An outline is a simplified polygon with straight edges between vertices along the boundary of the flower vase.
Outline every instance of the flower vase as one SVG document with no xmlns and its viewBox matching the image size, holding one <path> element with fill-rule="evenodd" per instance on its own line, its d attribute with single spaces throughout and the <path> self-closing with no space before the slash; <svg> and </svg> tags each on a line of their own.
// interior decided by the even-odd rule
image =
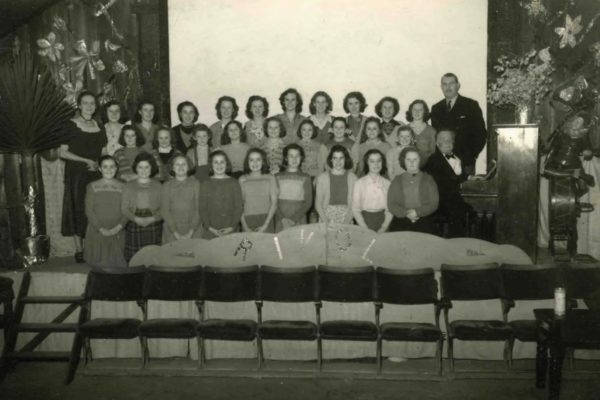
<svg viewBox="0 0 600 400">
<path fill-rule="evenodd" d="M 527 104 L 521 104 L 516 106 L 515 111 L 515 119 L 517 124 L 522 125 L 530 124 L 532 120 L 533 107 Z"/>
</svg>

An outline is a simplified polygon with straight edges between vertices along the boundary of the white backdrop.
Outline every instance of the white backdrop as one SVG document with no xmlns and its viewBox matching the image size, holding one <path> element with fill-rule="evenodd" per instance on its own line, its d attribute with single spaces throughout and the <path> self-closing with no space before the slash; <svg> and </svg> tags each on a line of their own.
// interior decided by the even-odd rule
<svg viewBox="0 0 600 400">
<path fill-rule="evenodd" d="M 348 91 L 361 90 L 368 101 L 367 115 L 374 114 L 374 106 L 381 97 L 390 95 L 400 99 L 402 121 L 407 106 L 414 98 L 424 98 L 430 105 L 442 98 L 439 82 L 442 74 L 451 70 L 458 75 L 462 86 L 461 93 L 478 101 L 485 113 L 487 39 L 487 2 L 481 0 L 235 0 L 168 0 L 172 119 L 174 126 L 177 122 L 176 105 L 183 100 L 192 100 L 200 110 L 200 121 L 209 124 L 216 121 L 214 106 L 218 97 L 227 94 L 235 97 L 241 109 L 239 119 L 246 120 L 243 112 L 248 97 L 253 94 L 263 95 L 269 99 L 271 116 L 281 112 L 277 96 L 288 87 L 296 87 L 303 96 L 305 104 L 303 114 L 307 114 L 310 97 L 316 90 L 325 90 L 332 96 L 334 103 L 333 115 L 343 114 L 342 99 Z"/>
</svg>

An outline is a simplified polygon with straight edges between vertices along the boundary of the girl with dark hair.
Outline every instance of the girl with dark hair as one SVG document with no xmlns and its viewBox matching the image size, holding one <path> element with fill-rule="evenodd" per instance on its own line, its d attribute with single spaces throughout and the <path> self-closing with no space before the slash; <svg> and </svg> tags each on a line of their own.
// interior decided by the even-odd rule
<svg viewBox="0 0 600 400">
<path fill-rule="evenodd" d="M 116 161 L 112 156 L 106 155 L 99 159 L 99 168 L 102 178 L 88 184 L 85 199 L 85 210 L 88 221 L 86 232 L 86 241 L 84 251 L 84 260 L 93 267 L 127 267 L 123 256 L 124 244 L 123 228 L 127 221 L 121 212 L 121 204 L 124 185 L 115 178 L 118 168 Z"/>
<path fill-rule="evenodd" d="M 266 125 L 267 139 L 263 147 L 266 155 L 271 174 L 275 174 L 279 172 L 283 161 L 283 149 L 286 145 L 282 137 L 289 137 L 291 134 L 286 135 L 285 128 L 283 123 L 280 118 L 275 117 L 271 117 L 266 120 Z"/>
<path fill-rule="evenodd" d="M 162 243 L 165 244 L 177 240 L 201 237 L 199 209 L 200 186 L 196 179 L 189 177 L 191 169 L 191 163 L 187 157 L 180 153 L 171 158 L 170 168 L 174 178 L 164 183 L 162 188 L 161 205 L 161 211 L 164 221 L 162 237 Z"/>
<path fill-rule="evenodd" d="M 375 105 L 375 112 L 378 117 L 381 118 L 381 129 L 386 138 L 386 140 L 390 145 L 395 146 L 397 141 L 396 134 L 398 127 L 404 125 L 403 123 L 394 119 L 400 113 L 400 105 L 397 99 L 389 96 L 385 96 Z"/>
<path fill-rule="evenodd" d="M 152 146 L 156 138 L 156 134 L 159 128 L 158 121 L 158 116 L 156 112 L 156 108 L 154 104 L 148 101 L 142 101 L 138 106 L 134 119 L 135 126 L 142 134 L 145 140 L 143 148 L 146 152 L 152 152 Z"/>
<path fill-rule="evenodd" d="M 156 178 L 161 182 L 165 182 L 171 178 L 169 163 L 173 156 L 182 153 L 175 147 L 175 143 L 172 130 L 167 127 L 161 127 L 157 130 L 156 139 L 153 145 L 153 150 L 151 154 L 155 157 L 159 170 L 159 172 Z"/>
<path fill-rule="evenodd" d="M 252 148 L 247 154 L 245 161 L 245 174 L 239 178 L 244 206 L 244 211 L 241 217 L 241 222 L 243 230 L 247 232 L 261 232 L 274 233 L 274 216 L 277 204 L 278 190 L 277 183 L 275 177 L 269 173 L 269 168 L 265 153 L 262 149 Z"/>
<path fill-rule="evenodd" d="M 146 152 L 142 152 L 134 159 L 133 168 L 138 178 L 126 184 L 124 188 L 121 206 L 121 211 L 128 221 L 125 227 L 125 244 L 124 255 L 125 259 L 128 263 L 136 252 L 147 245 L 160 245 L 162 240 L 162 224 L 161 203 L 162 185 L 156 180 L 151 178 L 158 173 L 158 167 L 155 158 Z"/>
<path fill-rule="evenodd" d="M 406 114 L 406 118 L 415 135 L 415 144 L 421 155 L 421 166 L 425 165 L 428 159 L 436 150 L 436 142 L 435 138 L 436 134 L 436 130 L 432 126 L 427 123 L 430 118 L 430 112 L 427 103 L 423 100 L 417 99 L 411 103 Z"/>
<path fill-rule="evenodd" d="M 326 143 L 328 140 L 332 122 L 331 112 L 333 107 L 333 102 L 329 94 L 323 91 L 318 91 L 312 96 L 309 108 L 311 114 L 309 118 L 317 129 L 317 133 L 316 140 L 322 143 Z"/>
<path fill-rule="evenodd" d="M 384 177 L 386 170 L 386 162 L 385 157 L 379 149 L 370 149 L 364 156 L 364 176 L 356 181 L 353 190 L 352 210 L 356 223 L 360 226 L 374 231 L 378 233 L 386 232 L 392 220 L 392 216 L 387 207 L 387 197 L 390 181 Z"/>
<path fill-rule="evenodd" d="M 143 136 L 135 126 L 131 125 L 125 125 L 122 129 L 119 142 L 122 147 L 115 152 L 114 156 L 117 162 L 119 168 L 118 173 L 118 178 L 124 182 L 128 182 L 138 178 L 134 170 L 132 169 L 133 163 L 138 154 L 144 151 L 142 147 L 144 140 Z"/>
<path fill-rule="evenodd" d="M 210 153 L 212 146 L 212 132 L 205 124 L 199 124 L 194 128 L 193 135 L 192 145 L 187 152 L 187 156 L 191 163 L 191 169 L 195 171 L 195 177 L 200 182 L 208 179 L 208 169 L 209 171 L 208 162 Z"/>
<path fill-rule="evenodd" d="M 242 125 L 237 121 L 230 121 L 225 128 L 225 132 L 222 138 L 222 144 L 221 148 L 227 155 L 232 165 L 231 174 L 235 179 L 239 178 L 243 173 L 243 164 L 247 153 L 250 147 L 246 142 L 246 135 L 242 130 Z"/>
<path fill-rule="evenodd" d="M 406 148 L 414 146 L 415 142 L 415 136 L 410 125 L 399 126 L 396 136 L 397 138 L 397 143 L 393 144 L 393 147 L 386 153 L 388 177 L 391 181 L 397 176 L 405 172 L 405 170 L 402 166 L 400 160 L 400 153 Z"/>
<path fill-rule="evenodd" d="M 306 120 L 301 123 L 297 134 L 299 139 L 297 143 L 299 145 L 303 148 L 305 157 L 301 167 L 302 171 L 308 174 L 313 179 L 326 169 L 325 168 L 327 154 L 327 149 L 325 145 L 315 139 L 318 134 L 317 128 L 311 120 Z"/>
<path fill-rule="evenodd" d="M 298 225 L 306 223 L 306 214 L 312 205 L 313 197 L 313 189 L 310 177 L 305 173 L 301 171 L 301 166 L 305 156 L 303 148 L 297 144 L 289 144 L 284 149 L 284 160 L 283 164 L 284 170 L 276 175 L 279 188 L 278 202 L 276 212 L 276 232 Z"/>
<path fill-rule="evenodd" d="M 354 140 L 357 141 L 361 132 L 363 131 L 366 118 L 362 113 L 364 112 L 367 106 L 366 100 L 363 94 L 357 91 L 348 93 L 344 98 L 343 103 L 344 111 L 349 114 L 346 120 L 349 132 L 349 137 Z"/>
<path fill-rule="evenodd" d="M 117 101 L 111 100 L 104 105 L 104 116 L 103 114 L 104 127 L 107 139 L 107 144 L 103 150 L 103 154 L 114 155 L 115 151 L 122 147 L 119 142 L 122 127 L 125 125 L 121 123 L 122 116 L 122 107 Z"/>
<path fill-rule="evenodd" d="M 335 117 L 332 121 L 332 131 L 329 139 L 326 143 L 327 150 L 331 152 L 331 148 L 336 145 L 341 145 L 347 149 L 350 155 L 355 142 L 348 137 L 347 127 L 346 123 L 346 119 L 342 117 Z"/>
<path fill-rule="evenodd" d="M 344 146 L 337 144 L 332 147 L 327 159 L 327 163 L 329 170 L 319 175 L 316 181 L 316 194 L 315 207 L 318 214 L 320 222 L 331 223 L 350 224 L 353 218 L 352 211 L 352 198 L 353 188 L 356 181 L 356 176 L 352 171 L 353 164 L 348 151 Z"/>
<path fill-rule="evenodd" d="M 64 180 L 65 185 L 64 189 L 62 223 L 61 231 L 63 236 L 73 236 L 75 247 L 75 259 L 77 263 L 83 263 L 83 240 L 85 236 L 87 225 L 87 220 L 85 212 L 85 197 L 87 185 L 100 177 L 96 160 L 98 160 L 107 141 L 106 134 L 93 118 L 97 108 L 96 98 L 91 92 L 83 92 L 78 96 L 77 103 L 78 109 L 72 119 L 65 124 L 63 135 L 67 140 L 59 147 L 59 156 L 66 161 Z"/>
<path fill-rule="evenodd" d="M 204 228 L 203 239 L 210 239 L 227 235 L 234 232 L 238 232 L 240 220 L 243 210 L 243 204 L 241 190 L 239 182 L 228 175 L 230 167 L 230 162 L 226 153 L 221 150 L 217 150 L 211 153 L 209 161 L 210 169 L 210 178 L 201 183 L 199 204 L 200 216 Z"/>
<path fill-rule="evenodd" d="M 264 125 L 265 119 L 268 115 L 269 111 L 269 105 L 266 98 L 257 95 L 253 95 L 248 100 L 246 108 L 246 115 L 250 120 L 245 124 L 244 129 L 247 143 L 252 147 L 262 147 L 266 139 L 266 136 L 264 130 Z"/>
<path fill-rule="evenodd" d="M 359 176 L 362 176 L 362 172 L 364 168 L 364 156 L 370 149 L 376 149 L 385 155 L 391 149 L 391 145 L 385 141 L 385 137 L 381 130 L 381 125 L 379 119 L 375 117 L 366 118 L 359 142 L 356 143 L 353 148 L 353 159 L 357 165 L 356 171 Z"/>
<path fill-rule="evenodd" d="M 292 88 L 289 88 L 280 94 L 279 98 L 279 102 L 284 113 L 275 116 L 280 119 L 284 127 L 286 134 L 283 138 L 286 145 L 296 141 L 295 133 L 298 130 L 300 123 L 306 118 L 300 114 L 303 107 L 303 102 L 302 97 L 296 89 Z"/>
<path fill-rule="evenodd" d="M 226 125 L 237 117 L 239 110 L 236 100 L 230 96 L 221 96 L 218 100 L 215 106 L 216 114 L 219 121 L 218 121 L 209 127 L 213 135 L 212 140 L 213 146 L 217 147 L 221 146 L 221 138 Z"/>
<path fill-rule="evenodd" d="M 192 138 L 195 125 L 199 117 L 199 112 L 196 106 L 191 101 L 185 101 L 178 104 L 177 108 L 177 112 L 180 122 L 177 126 L 173 127 L 173 132 L 174 142 L 176 149 L 184 155 L 192 143 Z"/>
</svg>

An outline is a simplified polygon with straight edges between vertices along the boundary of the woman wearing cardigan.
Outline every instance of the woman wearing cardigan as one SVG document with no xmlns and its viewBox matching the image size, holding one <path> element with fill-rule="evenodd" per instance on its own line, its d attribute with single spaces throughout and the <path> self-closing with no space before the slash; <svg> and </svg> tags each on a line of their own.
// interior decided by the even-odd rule
<svg viewBox="0 0 600 400">
<path fill-rule="evenodd" d="M 433 178 L 428 174 L 420 171 L 420 153 L 415 147 L 407 147 L 400 153 L 400 162 L 406 172 L 395 177 L 388 190 L 388 209 L 394 216 L 390 227 L 390 231 L 413 231 L 433 234 L 434 228 L 432 214 L 438 209 L 439 198 L 437 186 Z"/>
</svg>

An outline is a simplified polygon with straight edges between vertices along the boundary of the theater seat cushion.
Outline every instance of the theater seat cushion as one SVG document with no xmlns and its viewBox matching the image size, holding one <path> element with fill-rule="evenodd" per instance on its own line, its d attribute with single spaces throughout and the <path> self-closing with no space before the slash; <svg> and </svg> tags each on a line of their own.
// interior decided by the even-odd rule
<svg viewBox="0 0 600 400">
<path fill-rule="evenodd" d="M 390 323 L 385 323 L 380 326 L 381 333 L 383 340 L 398 341 L 415 341 L 432 342 L 437 341 L 442 338 L 442 334 L 439 328 L 432 324 L 426 323 L 400 323 L 392 322 Z"/>
<path fill-rule="evenodd" d="M 313 322 L 307 321 L 294 321 L 272 320 L 264 322 L 258 326 L 258 334 L 263 339 L 297 340 L 315 340 L 317 336 L 317 327 Z"/>
<path fill-rule="evenodd" d="M 197 336 L 198 321 L 193 319 L 170 319 L 152 319 L 142 322 L 139 328 L 140 336 L 152 338 L 191 338 Z"/>
<path fill-rule="evenodd" d="M 138 329 L 141 321 L 137 319 L 121 318 L 98 318 L 86 322 L 80 325 L 78 329 L 79 332 L 86 337 L 91 338 L 99 338 L 128 339 L 138 337 Z"/>
<path fill-rule="evenodd" d="M 375 341 L 377 338 L 377 328 L 374 323 L 365 321 L 354 321 L 338 320 L 336 321 L 329 321 L 321 323 L 321 336 L 323 339 L 342 340 L 371 341 Z"/>
<path fill-rule="evenodd" d="M 450 322 L 450 335 L 455 338 L 462 340 L 480 340 L 485 341 L 506 340 L 513 337 L 513 332 L 510 326 L 503 321 L 495 320 L 458 320 Z"/>
<path fill-rule="evenodd" d="M 229 340 L 252 341 L 256 336 L 257 325 L 255 321 L 249 320 L 208 319 L 210 320 L 201 321 L 198 326 L 198 332 L 200 336 L 206 339 Z"/>
</svg>

